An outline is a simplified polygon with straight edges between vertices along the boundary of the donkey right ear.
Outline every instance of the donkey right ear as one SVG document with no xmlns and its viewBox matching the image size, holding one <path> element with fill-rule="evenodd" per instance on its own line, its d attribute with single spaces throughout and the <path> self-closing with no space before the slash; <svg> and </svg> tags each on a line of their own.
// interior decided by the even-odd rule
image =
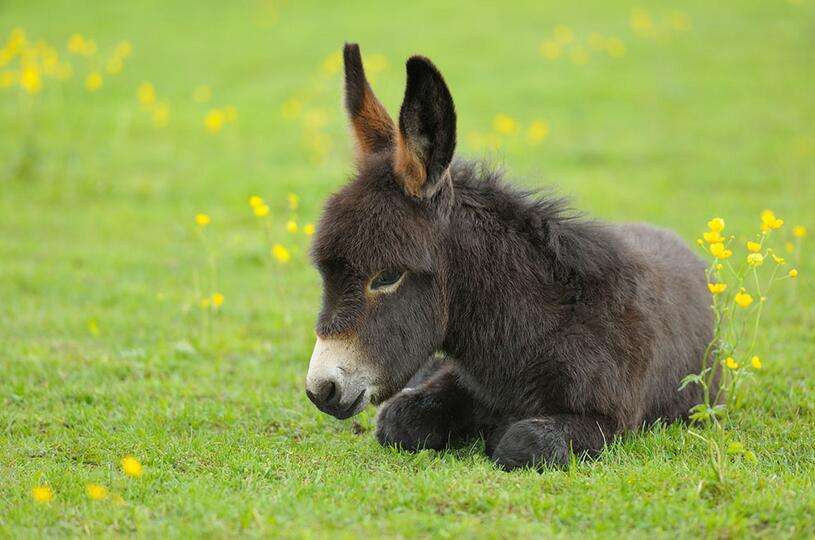
<svg viewBox="0 0 815 540">
<path fill-rule="evenodd" d="M 359 46 L 355 44 L 346 44 L 344 49 L 345 83 L 345 104 L 356 136 L 359 157 L 369 154 L 392 149 L 394 144 L 395 136 L 395 125 L 383 106 L 375 96 L 366 78 L 362 62 Z"/>
</svg>

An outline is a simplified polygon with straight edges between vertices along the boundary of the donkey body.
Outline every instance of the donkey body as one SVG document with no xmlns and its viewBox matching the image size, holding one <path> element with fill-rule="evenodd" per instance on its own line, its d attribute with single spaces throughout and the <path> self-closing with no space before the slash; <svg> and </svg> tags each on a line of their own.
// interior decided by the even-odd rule
<svg viewBox="0 0 815 540">
<path fill-rule="evenodd" d="M 313 244 L 313 257 L 324 283 L 323 305 L 316 328 L 318 337 L 306 382 L 307 395 L 323 411 L 343 419 L 358 413 L 369 403 L 381 404 L 377 421 L 378 441 L 411 450 L 443 447 L 483 435 L 488 455 L 504 468 L 567 464 L 569 452 L 596 455 L 613 436 L 661 420 L 683 419 L 700 397 L 694 388 L 677 389 L 683 376 L 696 371 L 712 334 L 712 317 L 703 263 L 671 232 L 638 224 L 612 225 L 583 220 L 569 213 L 562 202 L 513 189 L 488 167 L 453 158 L 456 137 L 454 104 L 443 78 L 428 59 L 416 56 L 407 61 L 407 87 L 397 127 L 367 85 L 357 45 L 345 45 L 346 103 L 358 144 L 356 176 L 328 200 Z"/>
</svg>

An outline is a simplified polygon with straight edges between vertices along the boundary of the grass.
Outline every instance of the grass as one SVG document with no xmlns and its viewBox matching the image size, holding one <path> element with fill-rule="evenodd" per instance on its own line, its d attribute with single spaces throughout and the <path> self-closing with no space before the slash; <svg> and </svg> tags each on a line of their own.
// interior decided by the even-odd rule
<svg viewBox="0 0 815 540">
<path fill-rule="evenodd" d="M 418 51 L 434 59 L 448 78 L 459 111 L 460 154 L 490 157 L 526 186 L 557 185 L 582 211 L 611 220 L 645 220 L 675 229 L 692 243 L 712 215 L 725 217 L 729 231 L 753 232 L 764 207 L 813 231 L 815 199 L 815 2 L 682 2 L 690 29 L 675 28 L 675 4 L 618 2 L 402 3 L 392 6 L 310 2 L 195 2 L 86 3 L 9 0 L 0 9 L 0 34 L 19 26 L 61 49 L 74 31 L 94 38 L 104 52 L 124 38 L 135 47 L 122 72 L 91 94 L 82 87 L 83 60 L 74 59 L 78 74 L 64 85 L 47 81 L 42 93 L 30 99 L 14 89 L 0 90 L 0 448 L 0 537 L 141 535 L 146 536 L 459 536 L 811 537 L 815 532 L 815 382 L 812 378 L 815 251 L 804 242 L 796 287 L 777 291 L 766 308 L 759 348 L 765 366 L 746 386 L 728 433 L 758 455 L 755 463 L 732 457 L 725 484 L 714 484 L 703 444 L 680 425 L 664 426 L 614 442 L 599 461 L 576 463 L 566 471 L 500 473 L 481 455 L 479 447 L 411 455 L 379 447 L 373 437 L 373 410 L 344 423 L 321 414 L 308 402 L 302 389 L 319 301 L 319 277 L 306 260 L 307 237 L 285 233 L 288 192 L 300 195 L 299 224 L 316 221 L 322 200 L 348 177 L 352 154 L 340 98 L 340 78 L 322 65 L 347 40 L 360 41 L 364 54 L 383 54 L 389 63 L 374 76 L 375 91 L 395 115 L 404 88 L 403 59 Z M 584 42 L 593 31 L 624 41 L 624 57 L 592 52 L 587 64 L 542 58 L 538 46 L 563 24 Z M 491 150 L 495 114 L 516 117 L 523 131 L 535 119 L 548 122 L 550 133 L 540 145 L 527 144 L 523 132 Z M 276 265 L 246 199 L 260 193 L 271 205 L 271 236 L 292 250 L 291 263 Z M 148 80 L 171 109 L 168 126 L 157 129 L 136 101 L 136 87 Z M 210 286 L 207 256 L 192 221 L 198 211 L 213 216 L 204 234 L 217 261 L 218 281 Z M 239 119 L 213 135 L 202 126 L 207 110 L 232 104 Z M 197 302 L 210 292 L 223 292 L 225 303 L 206 323 Z M 645 6 L 655 27 L 644 37 L 630 25 L 632 9 Z M 87 482 L 101 483 L 124 500 L 89 501 L 84 491 Z M 118 461 L 131 453 L 145 465 L 141 479 L 123 476 Z M 51 485 L 54 501 L 40 505 L 31 498 L 32 487 Z M 293 97 L 305 103 L 301 117 L 287 120 L 281 110 Z M 198 105 L 190 96 L 200 83 L 212 87 L 212 102 Z"/>
</svg>

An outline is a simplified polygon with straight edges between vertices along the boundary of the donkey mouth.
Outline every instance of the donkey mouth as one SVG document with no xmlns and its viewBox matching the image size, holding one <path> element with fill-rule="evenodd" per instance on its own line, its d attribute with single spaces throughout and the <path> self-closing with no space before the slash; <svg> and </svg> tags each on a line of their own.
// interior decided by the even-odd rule
<svg viewBox="0 0 815 540">
<path fill-rule="evenodd" d="M 341 420 L 349 418 L 359 413 L 367 403 L 367 400 L 365 399 L 367 390 L 363 389 L 355 399 L 347 408 L 341 409 L 339 407 L 333 410 L 324 411 Z"/>
</svg>

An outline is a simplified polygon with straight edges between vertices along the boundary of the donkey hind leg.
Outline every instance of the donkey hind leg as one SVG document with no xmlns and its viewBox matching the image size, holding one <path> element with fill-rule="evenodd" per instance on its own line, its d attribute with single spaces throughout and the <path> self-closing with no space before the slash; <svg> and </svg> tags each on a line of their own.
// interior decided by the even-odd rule
<svg viewBox="0 0 815 540">
<path fill-rule="evenodd" d="M 544 466 L 564 467 L 568 465 L 570 449 L 576 455 L 586 454 L 595 458 L 618 431 L 614 429 L 614 424 L 606 417 L 595 415 L 582 415 L 558 414 L 549 416 L 525 419 L 508 425 L 503 432 L 499 430 L 493 438 L 501 437 L 489 449 L 488 455 L 501 467 L 507 470 L 526 467 L 538 468 Z"/>
<path fill-rule="evenodd" d="M 393 445 L 409 451 L 417 451 L 421 449 L 443 449 L 449 445 L 462 442 L 478 436 L 483 408 L 461 384 L 454 370 L 454 366 L 449 364 L 440 368 L 429 378 L 416 387 L 409 386 L 381 406 L 377 416 L 376 438 L 383 445 Z"/>
</svg>

